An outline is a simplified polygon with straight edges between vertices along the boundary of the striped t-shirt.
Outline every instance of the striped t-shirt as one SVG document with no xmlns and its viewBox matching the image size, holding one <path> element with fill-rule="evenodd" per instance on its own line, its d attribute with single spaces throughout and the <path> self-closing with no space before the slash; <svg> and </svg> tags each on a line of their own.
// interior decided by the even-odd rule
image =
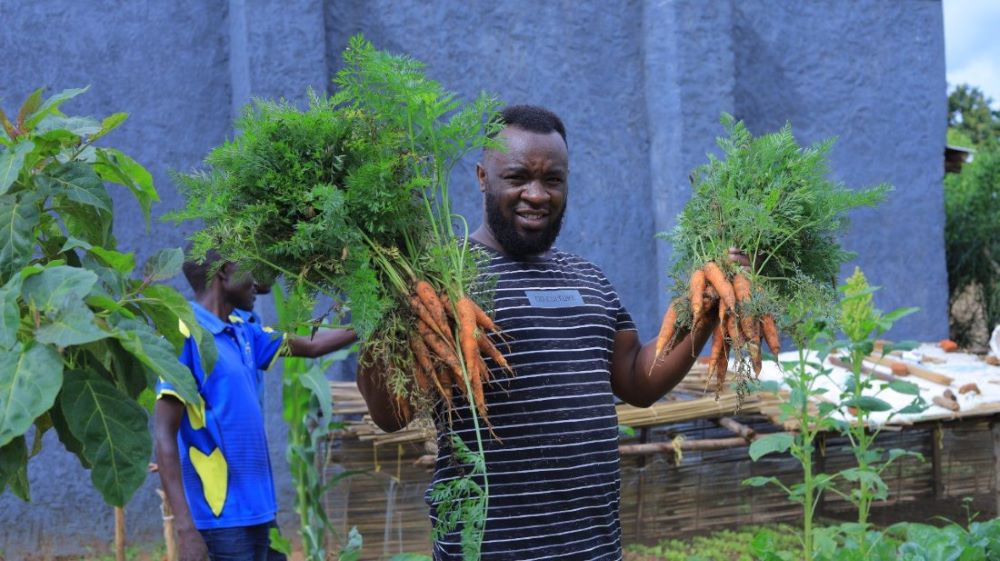
<svg viewBox="0 0 1000 561">
<path fill-rule="evenodd" d="M 487 359 L 493 381 L 484 389 L 489 417 L 497 438 L 484 439 L 489 485 L 489 506 L 481 557 L 484 561 L 557 559 L 562 561 L 617 560 L 622 556 L 619 517 L 620 476 L 617 421 L 610 379 L 610 364 L 616 331 L 636 329 L 613 287 L 598 267 L 576 256 L 552 248 L 545 258 L 522 263 L 493 252 L 482 273 L 495 277 L 495 322 L 508 338 L 509 346 L 497 344 L 515 371 L 513 378 L 505 375 L 495 363 Z M 458 477 L 446 434 L 441 434 L 434 484 Z M 451 425 L 472 451 L 478 449 L 467 406 L 456 401 L 458 412 Z M 462 560 L 459 532 L 455 530 L 433 545 L 435 560 Z M 431 521 L 438 523 L 432 500 Z"/>
</svg>

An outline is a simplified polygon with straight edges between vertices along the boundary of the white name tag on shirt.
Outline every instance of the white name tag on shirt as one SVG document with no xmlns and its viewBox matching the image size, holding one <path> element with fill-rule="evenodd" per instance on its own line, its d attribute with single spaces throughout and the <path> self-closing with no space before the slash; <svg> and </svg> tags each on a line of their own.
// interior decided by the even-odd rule
<svg viewBox="0 0 1000 561">
<path fill-rule="evenodd" d="M 525 293 L 530 303 L 533 307 L 544 308 L 564 308 L 584 305 L 583 298 L 578 290 L 573 289 L 569 290 L 526 290 Z"/>
</svg>

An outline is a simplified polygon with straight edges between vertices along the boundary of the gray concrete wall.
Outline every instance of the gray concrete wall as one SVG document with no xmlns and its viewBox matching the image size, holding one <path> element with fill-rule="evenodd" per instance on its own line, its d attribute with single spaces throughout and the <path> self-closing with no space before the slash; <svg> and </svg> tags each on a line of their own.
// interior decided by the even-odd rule
<svg viewBox="0 0 1000 561">
<path fill-rule="evenodd" d="M 898 187 L 887 205 L 858 213 L 845 245 L 861 253 L 860 263 L 874 283 L 886 286 L 878 301 L 885 307 L 918 305 L 924 313 L 907 320 L 896 336 L 936 339 L 947 333 L 941 180 L 945 113 L 943 33 L 940 2 L 862 0 L 847 7 L 841 2 L 655 0 L 614 3 L 559 0 L 494 2 L 355 0 L 266 2 L 262 0 L 94 2 L 8 0 L 0 3 L 0 48 L 6 54 L 0 101 L 9 110 L 37 86 L 53 92 L 90 83 L 92 91 L 66 106 L 69 112 L 102 116 L 115 111 L 131 112 L 131 120 L 106 140 L 150 167 L 162 196 L 149 231 L 127 193 L 116 193 L 117 233 L 123 247 L 144 257 L 160 247 L 181 245 L 190 227 L 161 223 L 156 217 L 181 204 L 167 171 L 193 168 L 210 148 L 232 134 L 231 118 L 252 95 L 302 100 L 307 86 L 323 92 L 340 64 L 340 52 L 351 35 L 361 31 L 380 48 L 404 52 L 426 62 L 429 74 L 468 99 L 485 89 L 509 103 L 538 103 L 555 109 L 567 123 L 571 155 L 570 208 L 559 246 L 590 258 L 604 268 L 647 337 L 651 337 L 669 295 L 665 291 L 671 249 L 652 235 L 671 227 L 688 196 L 688 174 L 714 146 L 720 112 L 729 111 L 746 120 L 755 133 L 767 132 L 790 120 L 804 142 L 840 135 L 832 157 L 834 175 L 853 187 L 889 181 Z M 0 549 L 11 558 L 74 553 L 106 544 L 112 537 L 112 517 L 74 459 L 50 436 L 29 469 L 35 502 L 26 506 L 9 494 L 0 497 Z M 290 524 L 291 490 L 284 459 L 278 375 L 268 383 L 267 410 L 284 525 Z M 160 521 L 152 478 L 127 508 L 130 541 L 158 542 Z M 457 168 L 452 183 L 456 206 L 474 227 L 481 221 L 480 201 L 470 158 Z M 273 318 L 273 306 L 262 302 L 264 319 Z"/>
</svg>

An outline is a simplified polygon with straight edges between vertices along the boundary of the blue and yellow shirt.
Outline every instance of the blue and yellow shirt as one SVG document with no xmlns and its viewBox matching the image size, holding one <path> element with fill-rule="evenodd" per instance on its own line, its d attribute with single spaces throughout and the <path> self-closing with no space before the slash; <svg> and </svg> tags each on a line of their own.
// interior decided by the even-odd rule
<svg viewBox="0 0 1000 561">
<path fill-rule="evenodd" d="M 198 403 L 184 403 L 186 411 L 177 434 L 184 488 L 195 526 L 199 529 L 206 529 L 253 525 L 268 522 L 275 518 L 277 506 L 265 432 L 264 418 L 259 397 L 260 378 L 257 371 L 269 367 L 282 344 L 282 337 L 256 323 L 245 322 L 233 315 L 230 322 L 224 322 L 200 305 L 192 301 L 193 311 L 201 327 L 214 335 L 218 357 L 212 373 L 203 372 L 196 342 L 188 337 L 179 360 L 189 368 L 197 383 L 200 399 Z M 157 396 L 169 395 L 180 399 L 170 384 L 162 380 L 157 384 Z"/>
</svg>

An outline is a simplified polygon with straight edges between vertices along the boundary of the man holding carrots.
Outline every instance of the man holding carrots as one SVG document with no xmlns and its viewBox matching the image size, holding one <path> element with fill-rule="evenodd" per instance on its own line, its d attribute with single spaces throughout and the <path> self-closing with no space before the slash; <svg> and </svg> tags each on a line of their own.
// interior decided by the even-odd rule
<svg viewBox="0 0 1000 561">
<path fill-rule="evenodd" d="M 516 374 L 505 378 L 499 364 L 485 356 L 493 381 L 485 387 L 485 399 L 495 436 L 485 443 L 490 495 L 481 560 L 589 560 L 622 558 L 619 516 L 620 476 L 615 398 L 645 408 L 656 401 L 685 377 L 718 322 L 716 301 L 707 301 L 697 331 L 683 336 L 670 352 L 655 359 L 655 343 L 641 344 L 632 319 L 602 271 L 590 262 L 555 247 L 568 197 L 569 158 L 564 125 L 554 113 L 536 106 L 512 106 L 501 111 L 503 151 L 486 150 L 475 170 L 484 199 L 484 223 L 470 236 L 490 257 L 481 274 L 495 277 L 494 302 L 495 321 L 508 340 L 494 339 Z M 386 431 L 398 430 L 408 423 L 374 373 L 362 370 L 357 381 L 375 422 Z M 449 435 L 439 435 L 439 455 L 433 482 L 440 483 L 461 476 L 451 456 Z M 463 559 L 457 530 L 434 542 L 434 556 L 438 561 Z M 471 445 L 474 438 L 471 416 L 463 413 L 460 405 L 450 430 Z M 746 257 L 734 251 L 729 257 L 746 265 Z"/>
<path fill-rule="evenodd" d="M 203 372 L 196 342 L 189 335 L 179 360 L 190 369 L 198 388 L 198 403 L 185 403 L 168 383 L 161 380 L 157 385 L 157 399 L 154 412 L 154 441 L 161 482 L 175 517 L 180 561 L 229 560 L 278 561 L 285 557 L 269 548 L 269 530 L 274 527 L 277 508 L 259 390 L 259 371 L 267 369 L 283 348 L 292 356 L 318 357 L 353 343 L 357 337 L 352 330 L 341 329 L 318 332 L 313 338 L 284 337 L 255 322 L 243 321 L 235 310 L 252 311 L 257 288 L 253 278 L 240 272 L 235 263 L 219 263 L 219 255 L 211 251 L 203 263 L 187 261 L 182 268 L 196 295 L 192 307 L 200 327 L 213 334 L 218 356 L 212 372 Z"/>
</svg>

